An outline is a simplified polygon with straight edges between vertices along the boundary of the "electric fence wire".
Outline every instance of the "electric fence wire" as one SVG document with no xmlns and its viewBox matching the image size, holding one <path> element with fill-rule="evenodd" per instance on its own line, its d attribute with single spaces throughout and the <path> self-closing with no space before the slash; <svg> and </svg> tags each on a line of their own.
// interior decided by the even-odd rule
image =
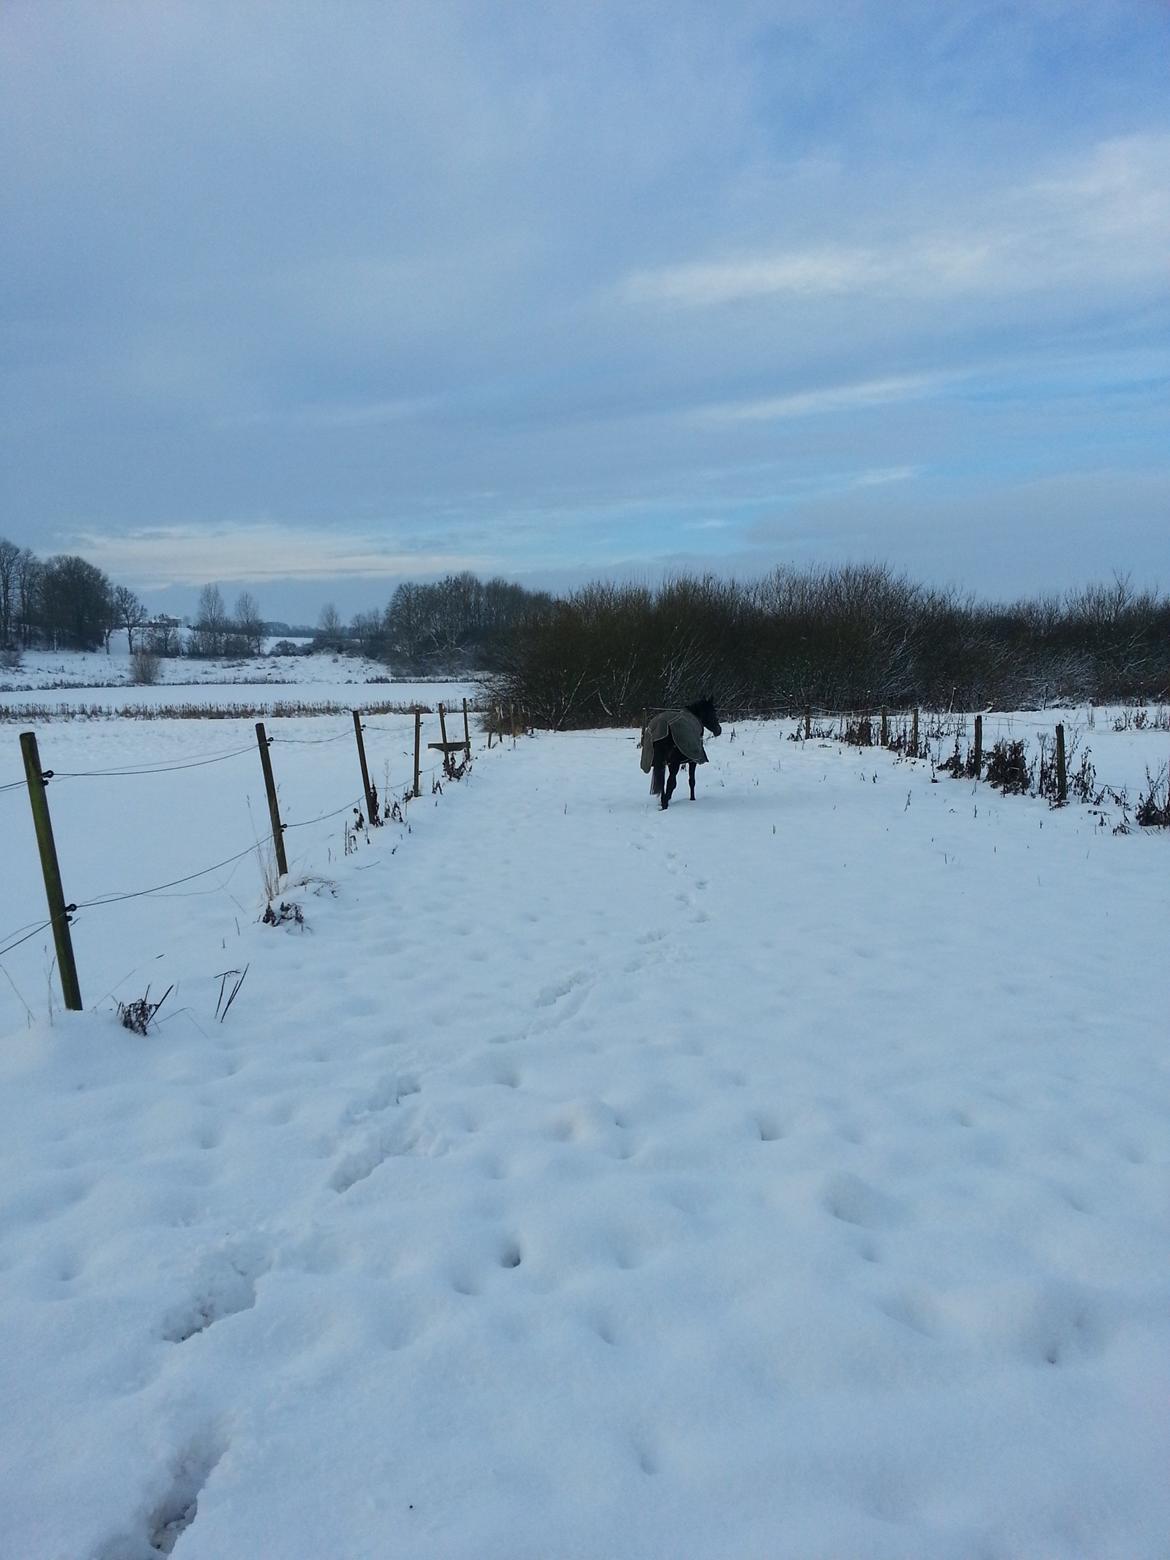
<svg viewBox="0 0 1170 1560">
<path fill-rule="evenodd" d="M 196 759 L 187 759 L 164 762 L 151 766 L 122 766 L 86 771 L 73 771 L 55 770 L 51 772 L 53 778 L 118 778 L 144 775 L 165 774 L 187 769 L 215 764 L 255 751 L 254 745 L 250 744 L 246 747 Z"/>
<path fill-rule="evenodd" d="M 35 925 L 32 930 L 27 931 L 26 935 L 18 937 L 13 941 L 6 943 L 0 950 L 0 958 L 38 935 L 53 923 L 50 919 Z M 9 933 L 7 936 L 11 937 L 15 934 Z"/>
</svg>

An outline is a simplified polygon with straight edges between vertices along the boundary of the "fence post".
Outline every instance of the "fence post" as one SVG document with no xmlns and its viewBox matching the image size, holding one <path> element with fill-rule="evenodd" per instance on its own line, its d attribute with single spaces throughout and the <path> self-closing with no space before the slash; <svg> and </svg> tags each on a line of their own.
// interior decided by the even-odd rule
<svg viewBox="0 0 1170 1560">
<path fill-rule="evenodd" d="M 811 738 L 811 707 L 806 704 L 804 711 L 804 733 L 806 741 Z"/>
<path fill-rule="evenodd" d="M 82 1003 L 69 925 L 69 913 L 77 907 L 65 903 L 46 792 L 48 777 L 41 767 L 35 732 L 21 733 L 20 742 L 57 957 L 58 971 L 66 1010 L 82 1012 Z"/>
<path fill-rule="evenodd" d="M 370 781 L 359 710 L 352 711 L 355 730 L 355 735 L 367 808 L 367 816 L 371 827 L 376 826 L 380 823 L 377 813 L 377 802 Z"/>
<path fill-rule="evenodd" d="M 440 701 L 437 711 L 440 723 L 441 741 L 443 745 L 442 760 L 444 774 L 449 775 L 451 768 L 451 759 L 446 747 L 447 737 L 444 706 Z"/>
<path fill-rule="evenodd" d="M 916 707 L 912 713 L 911 746 L 911 756 L 917 758 L 919 751 L 919 711 Z"/>
<path fill-rule="evenodd" d="M 974 777 L 977 779 L 981 778 L 982 762 L 983 731 L 982 716 L 977 714 L 974 723 L 975 728 L 974 765 Z"/>
<path fill-rule="evenodd" d="M 257 722 L 255 727 L 266 788 L 274 846 L 278 871 L 282 876 L 287 874 L 288 870 L 283 837 L 284 826 L 281 821 L 275 784 L 269 750 L 269 743 L 263 722 Z"/>
<path fill-rule="evenodd" d="M 414 751 L 414 765 L 413 796 L 417 799 L 420 795 L 420 765 L 421 743 L 421 711 L 417 706 L 415 710 Z"/>
<path fill-rule="evenodd" d="M 883 748 L 888 746 L 888 713 L 887 706 L 883 704 L 880 714 L 880 743 Z"/>
<path fill-rule="evenodd" d="M 1067 802 L 1067 785 L 1065 735 L 1063 723 L 1057 723 L 1056 728 L 1057 799 L 1060 804 Z"/>
<path fill-rule="evenodd" d="M 471 757 L 471 742 L 469 730 L 468 707 L 467 699 L 465 697 L 462 702 L 462 707 L 465 741 L 465 755 L 469 761 Z"/>
</svg>

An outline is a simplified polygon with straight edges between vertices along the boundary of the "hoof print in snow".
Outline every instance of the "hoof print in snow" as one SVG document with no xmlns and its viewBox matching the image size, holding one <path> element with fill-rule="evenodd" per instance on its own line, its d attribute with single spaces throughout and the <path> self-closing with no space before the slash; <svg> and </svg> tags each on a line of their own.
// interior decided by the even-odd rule
<svg viewBox="0 0 1170 1560">
<path fill-rule="evenodd" d="M 205 1331 L 219 1321 L 252 1308 L 256 1302 L 256 1280 L 267 1269 L 268 1263 L 256 1254 L 245 1255 L 237 1253 L 222 1257 L 206 1272 L 194 1302 L 174 1311 L 163 1325 L 162 1336 L 167 1342 L 182 1343 Z"/>
<path fill-rule="evenodd" d="M 831 1176 L 826 1182 L 823 1193 L 823 1206 L 835 1218 L 845 1223 L 864 1228 L 886 1228 L 901 1224 L 903 1217 L 901 1205 L 894 1199 L 850 1172 Z"/>
<path fill-rule="evenodd" d="M 173 1485 L 167 1497 L 156 1510 L 150 1521 L 150 1552 L 165 1556 L 171 1554 L 179 1537 L 190 1527 L 197 1514 L 199 1497 L 222 1454 L 222 1450 L 201 1447 L 191 1449 L 176 1465 Z"/>
<path fill-rule="evenodd" d="M 343 1159 L 334 1171 L 329 1183 L 332 1189 L 339 1194 L 343 1194 L 359 1183 L 367 1179 L 388 1159 L 412 1152 L 417 1141 L 415 1134 L 386 1133 L 374 1137 L 361 1149 Z"/>
<path fill-rule="evenodd" d="M 198 1514 L 199 1498 L 225 1450 L 220 1442 L 208 1439 L 191 1446 L 175 1460 L 171 1470 L 170 1486 L 165 1496 L 146 1517 L 142 1527 L 117 1534 L 92 1553 L 92 1560 L 152 1560 L 172 1554 L 179 1539 L 191 1526 Z"/>
<path fill-rule="evenodd" d="M 778 1141 L 784 1134 L 782 1126 L 776 1117 L 766 1113 L 762 1113 L 754 1118 L 755 1124 L 760 1141 L 767 1143 Z"/>
</svg>

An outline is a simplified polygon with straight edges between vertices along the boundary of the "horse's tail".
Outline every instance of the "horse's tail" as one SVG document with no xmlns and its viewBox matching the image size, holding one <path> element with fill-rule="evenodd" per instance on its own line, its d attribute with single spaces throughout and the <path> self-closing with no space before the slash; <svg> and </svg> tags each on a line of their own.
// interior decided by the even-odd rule
<svg viewBox="0 0 1170 1560">
<path fill-rule="evenodd" d="M 663 772 L 656 767 L 652 770 L 651 777 L 650 794 L 656 796 L 661 794 L 663 787 Z"/>
</svg>

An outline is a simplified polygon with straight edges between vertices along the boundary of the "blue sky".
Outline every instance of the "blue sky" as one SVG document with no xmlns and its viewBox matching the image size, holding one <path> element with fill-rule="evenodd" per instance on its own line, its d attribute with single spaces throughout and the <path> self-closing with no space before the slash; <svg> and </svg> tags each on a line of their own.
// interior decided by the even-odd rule
<svg viewBox="0 0 1170 1560">
<path fill-rule="evenodd" d="M 1159 0 L 839 1 L 445 4 L 8 0 L 0 9 L 0 533 L 44 551 L 80 551 L 160 604 L 186 605 L 204 580 L 254 589 L 272 616 L 313 615 L 326 598 L 348 611 L 384 600 L 398 578 L 467 567 L 561 587 L 600 573 L 648 577 L 685 566 L 751 574 L 778 564 L 880 559 L 916 577 L 998 597 L 1065 587 L 1120 570 L 1170 588 L 1170 9 Z"/>
</svg>

